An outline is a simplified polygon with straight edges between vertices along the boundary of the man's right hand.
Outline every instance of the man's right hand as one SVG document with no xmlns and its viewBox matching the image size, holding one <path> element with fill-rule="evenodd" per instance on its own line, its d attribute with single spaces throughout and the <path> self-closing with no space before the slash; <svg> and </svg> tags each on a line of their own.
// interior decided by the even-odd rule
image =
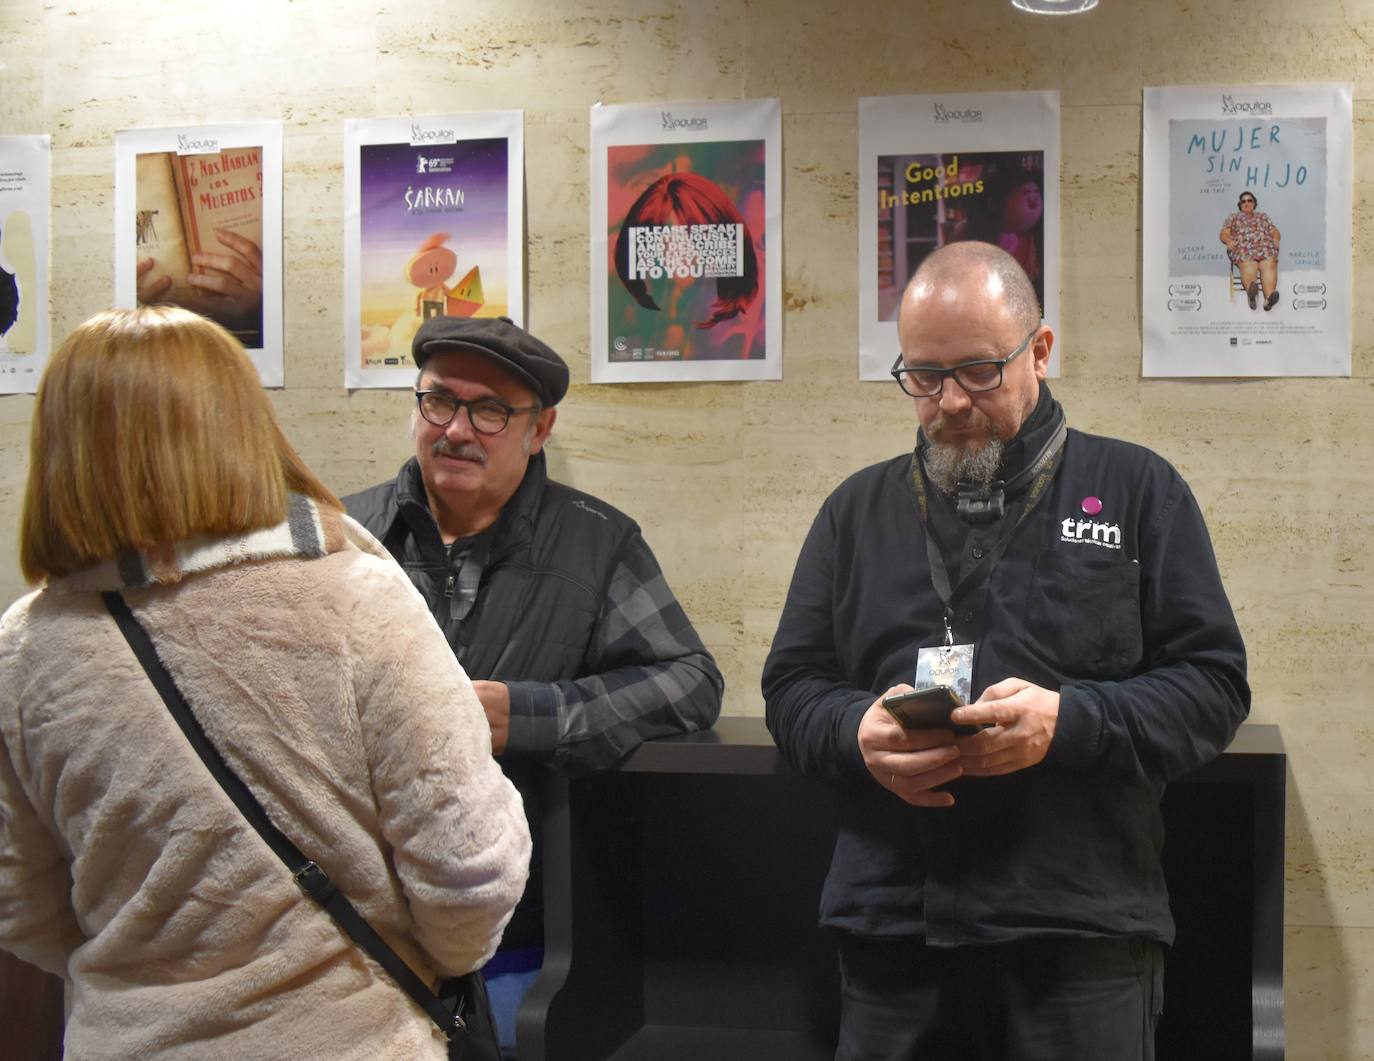
<svg viewBox="0 0 1374 1061">
<path fill-rule="evenodd" d="M 880 696 L 866 711 L 858 730 L 858 741 L 865 764 L 878 783 L 911 805 L 927 807 L 948 807 L 954 803 L 953 795 L 935 789 L 959 777 L 963 772 L 953 732 L 946 730 L 906 730 L 897 723 L 882 705 Z M 889 688 L 883 696 L 912 690 L 910 685 L 901 685 Z"/>
<path fill-rule="evenodd" d="M 484 680 L 473 680 L 472 686 L 485 712 L 490 729 L 493 755 L 501 755 L 505 750 L 509 733 L 510 705 L 509 689 L 504 682 Z"/>
<path fill-rule="evenodd" d="M 216 312 L 223 312 L 234 318 L 250 317 L 261 313 L 263 284 L 263 258 L 257 242 L 230 231 L 215 229 L 216 240 L 226 249 L 220 252 L 204 252 L 190 256 L 196 271 L 188 275 L 187 283 L 201 293 Z"/>
</svg>

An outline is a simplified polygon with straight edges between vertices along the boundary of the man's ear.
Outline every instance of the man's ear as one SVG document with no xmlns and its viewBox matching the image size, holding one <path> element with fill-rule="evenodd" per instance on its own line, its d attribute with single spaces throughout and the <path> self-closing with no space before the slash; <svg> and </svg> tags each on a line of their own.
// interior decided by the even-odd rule
<svg viewBox="0 0 1374 1061">
<path fill-rule="evenodd" d="M 1032 357 L 1035 374 L 1038 380 L 1044 380 L 1047 376 L 1050 355 L 1055 337 L 1052 329 L 1047 325 L 1042 324 L 1036 336 L 1032 339 L 1030 352 Z"/>
<path fill-rule="evenodd" d="M 550 407 L 541 411 L 536 420 L 534 431 L 530 438 L 529 451 L 531 455 L 540 452 L 554 425 L 557 414 L 556 408 Z"/>
</svg>

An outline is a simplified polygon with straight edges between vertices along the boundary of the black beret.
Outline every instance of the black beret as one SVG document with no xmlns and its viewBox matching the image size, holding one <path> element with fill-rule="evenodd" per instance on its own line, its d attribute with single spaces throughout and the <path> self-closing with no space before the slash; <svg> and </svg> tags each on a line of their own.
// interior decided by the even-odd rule
<svg viewBox="0 0 1374 1061">
<path fill-rule="evenodd" d="M 565 396 L 569 383 L 569 369 L 561 357 L 549 347 L 506 317 L 486 318 L 469 318 L 437 316 L 423 322 L 412 340 L 412 357 L 420 370 L 431 355 L 448 351 L 471 350 L 488 355 L 517 376 L 533 390 L 545 407 L 555 406 Z"/>
</svg>

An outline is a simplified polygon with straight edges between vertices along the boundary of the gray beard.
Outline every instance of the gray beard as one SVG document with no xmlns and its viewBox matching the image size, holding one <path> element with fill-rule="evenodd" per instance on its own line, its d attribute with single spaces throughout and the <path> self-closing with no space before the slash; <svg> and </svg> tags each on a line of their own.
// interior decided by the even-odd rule
<svg viewBox="0 0 1374 1061">
<path fill-rule="evenodd" d="M 1004 449 L 1003 441 L 995 438 L 980 446 L 971 448 L 962 448 L 940 443 L 929 443 L 924 454 L 924 466 L 927 477 L 942 493 L 953 496 L 960 481 L 986 487 L 996 480 Z"/>
</svg>

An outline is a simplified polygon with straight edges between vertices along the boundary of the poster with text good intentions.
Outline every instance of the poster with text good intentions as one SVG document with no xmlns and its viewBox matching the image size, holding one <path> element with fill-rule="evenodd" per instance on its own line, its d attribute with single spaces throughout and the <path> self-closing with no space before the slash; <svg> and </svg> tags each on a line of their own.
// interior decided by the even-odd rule
<svg viewBox="0 0 1374 1061">
<path fill-rule="evenodd" d="M 902 294 L 914 271 L 931 252 L 949 243 L 975 239 L 1003 247 L 1021 264 L 1035 288 L 1044 321 L 1055 330 L 1057 340 L 1051 352 L 1050 375 L 1058 376 L 1062 338 L 1059 332 L 1060 105 L 1057 91 L 976 93 L 861 98 L 859 104 L 859 337 L 859 379 L 888 381 L 899 352 L 897 317 Z"/>
<path fill-rule="evenodd" d="M 411 387 L 416 380 L 410 345 L 419 325 L 431 317 L 507 317 L 524 326 L 523 115 L 519 110 L 442 116 L 348 120 L 345 124 L 345 380 L 347 388 Z"/>
<path fill-rule="evenodd" d="M 1350 85 L 1235 86 L 1146 88 L 1144 92 L 1142 318 L 1144 376 L 1348 376 L 1351 364 L 1352 94 Z"/>
<path fill-rule="evenodd" d="M 592 381 L 602 383 L 780 379 L 782 373 L 781 292 L 781 126 L 778 99 L 755 101 L 596 106 L 591 110 L 591 289 Z"/>
<path fill-rule="evenodd" d="M 282 386 L 282 126 L 277 121 L 118 131 L 115 136 L 115 305 L 174 304 L 202 314 L 226 328 L 244 345 L 265 386 Z"/>
<path fill-rule="evenodd" d="M 44 135 L 0 136 L 0 394 L 35 393 L 49 354 L 48 247 L 51 161 L 50 137 Z"/>
</svg>

